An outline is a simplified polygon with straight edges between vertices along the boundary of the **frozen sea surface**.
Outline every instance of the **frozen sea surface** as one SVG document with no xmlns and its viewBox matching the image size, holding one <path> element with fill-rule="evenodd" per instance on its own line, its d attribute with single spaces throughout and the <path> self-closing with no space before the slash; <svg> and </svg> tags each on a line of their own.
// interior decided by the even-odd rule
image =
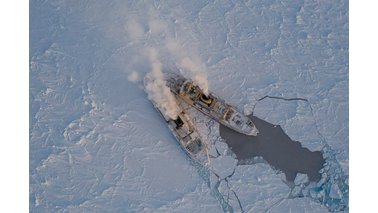
<svg viewBox="0 0 378 213">
<path fill-rule="evenodd" d="M 221 212 L 278 212 L 282 211 L 307 212 L 348 211 L 348 74 L 348 1 L 314 1 L 306 0 L 284 1 L 183 1 L 117 1 L 31 0 L 30 6 L 30 212 Z M 312 183 L 304 170 L 295 176 L 293 184 L 288 184 L 284 174 L 261 159 L 250 165 L 238 165 L 236 156 L 219 136 L 219 125 L 205 118 L 196 117 L 197 124 L 202 127 L 202 133 L 210 145 L 211 161 L 204 169 L 191 161 L 180 148 L 161 117 L 152 106 L 143 90 L 142 79 L 153 66 L 149 52 L 156 52 L 155 59 L 160 62 L 165 70 L 173 71 L 189 69 L 206 75 L 209 89 L 244 112 L 281 127 L 285 134 L 311 152 L 321 152 L 325 163 L 320 170 L 320 180 Z M 266 96 L 289 98 L 304 98 L 308 102 L 271 99 L 260 100 Z"/>
</svg>

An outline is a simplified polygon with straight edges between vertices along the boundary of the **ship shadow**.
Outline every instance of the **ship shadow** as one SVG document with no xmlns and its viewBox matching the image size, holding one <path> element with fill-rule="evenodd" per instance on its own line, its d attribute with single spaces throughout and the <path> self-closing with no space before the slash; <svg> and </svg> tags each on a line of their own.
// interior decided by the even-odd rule
<svg viewBox="0 0 378 213">
<path fill-rule="evenodd" d="M 288 182 L 294 182 L 297 173 L 307 174 L 310 181 L 315 182 L 319 181 L 321 177 L 319 170 L 322 168 L 325 161 L 320 151 L 310 151 L 309 149 L 302 147 L 301 143 L 297 141 L 293 141 L 283 130 L 279 125 L 275 125 L 265 121 L 255 116 L 250 115 L 249 117 L 253 120 L 260 133 L 256 136 L 250 136 L 239 133 L 223 125 L 220 125 L 220 135 L 225 141 L 236 156 L 238 160 L 238 165 L 253 164 L 257 162 L 253 160 L 256 157 L 262 157 L 264 161 L 271 165 L 274 169 L 278 169 L 284 173 Z"/>
</svg>

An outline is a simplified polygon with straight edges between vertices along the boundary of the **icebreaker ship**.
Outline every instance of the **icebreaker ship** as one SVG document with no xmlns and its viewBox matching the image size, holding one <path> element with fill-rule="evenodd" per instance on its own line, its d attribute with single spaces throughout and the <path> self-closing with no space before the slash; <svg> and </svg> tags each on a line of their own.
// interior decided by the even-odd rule
<svg viewBox="0 0 378 213">
<path fill-rule="evenodd" d="M 171 91 L 184 101 L 190 105 L 197 109 L 204 114 L 212 118 L 218 122 L 240 133 L 248 135 L 256 136 L 259 132 L 252 120 L 239 111 L 231 105 L 226 103 L 225 101 L 211 93 L 207 97 L 203 92 L 192 80 L 188 79 L 176 74 L 169 73 L 166 74 L 167 86 L 170 87 Z"/>
<path fill-rule="evenodd" d="M 192 159 L 198 163 L 205 166 L 208 161 L 208 149 L 206 143 L 203 142 L 197 130 L 193 124 L 190 118 L 181 105 L 177 102 L 178 107 L 180 108 L 180 112 L 178 114 L 176 118 L 171 118 L 164 113 L 163 109 L 153 100 L 151 101 L 156 109 L 162 116 L 167 124 L 169 128 L 179 143 L 180 145 L 189 156 Z M 148 81 L 152 81 L 154 80 L 147 77 L 144 80 L 145 88 Z"/>
</svg>

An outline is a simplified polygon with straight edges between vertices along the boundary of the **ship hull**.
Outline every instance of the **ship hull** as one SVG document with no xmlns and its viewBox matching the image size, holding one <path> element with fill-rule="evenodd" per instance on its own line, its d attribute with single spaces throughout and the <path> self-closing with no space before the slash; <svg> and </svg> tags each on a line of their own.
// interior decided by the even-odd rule
<svg viewBox="0 0 378 213">
<path fill-rule="evenodd" d="M 211 93 L 207 96 L 204 95 L 201 89 L 197 86 L 190 80 L 188 80 L 181 76 L 176 74 L 167 74 L 167 86 L 170 87 L 171 91 L 188 104 L 192 106 L 204 114 L 210 117 L 215 120 L 221 124 L 226 126 L 234 130 L 243 134 L 255 136 L 260 132 L 258 130 L 250 118 L 241 113 L 234 107 L 228 104 L 223 100 L 215 96 Z"/>
<path fill-rule="evenodd" d="M 208 149 L 206 143 L 204 143 L 199 134 L 193 123 L 188 115 L 179 103 L 178 101 L 177 104 L 179 106 L 180 110 L 176 118 L 171 118 L 166 115 L 155 101 L 151 100 L 154 107 L 161 115 L 164 119 L 167 125 L 178 142 L 181 147 L 192 160 L 204 166 L 208 163 Z M 144 83 L 146 87 L 146 80 L 145 78 Z"/>
</svg>

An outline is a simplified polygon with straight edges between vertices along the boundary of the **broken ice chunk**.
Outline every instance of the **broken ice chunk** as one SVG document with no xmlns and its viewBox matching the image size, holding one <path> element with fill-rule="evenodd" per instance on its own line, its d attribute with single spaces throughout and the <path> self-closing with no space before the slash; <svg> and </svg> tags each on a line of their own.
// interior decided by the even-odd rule
<svg viewBox="0 0 378 213">
<path fill-rule="evenodd" d="M 219 155 L 216 149 L 215 145 L 211 145 L 208 150 L 208 154 L 213 157 L 218 157 Z"/>
<path fill-rule="evenodd" d="M 303 184 L 308 183 L 309 179 L 307 175 L 308 174 L 299 173 L 298 172 L 294 181 L 294 184 L 297 186 Z"/>
<path fill-rule="evenodd" d="M 219 179 L 223 179 L 229 176 L 233 173 L 235 168 L 237 164 L 237 160 L 233 158 L 230 156 L 220 156 L 218 157 L 213 159 L 211 163 L 211 165 L 213 172 L 219 176 Z"/>
<path fill-rule="evenodd" d="M 329 196 L 331 198 L 337 199 L 341 199 L 342 196 L 340 195 L 342 194 L 337 184 L 335 183 L 333 184 L 332 185 L 330 189 Z"/>
<path fill-rule="evenodd" d="M 222 142 L 217 142 L 215 145 L 218 151 L 221 155 L 227 155 L 228 147 L 228 145 L 226 143 Z"/>
</svg>

